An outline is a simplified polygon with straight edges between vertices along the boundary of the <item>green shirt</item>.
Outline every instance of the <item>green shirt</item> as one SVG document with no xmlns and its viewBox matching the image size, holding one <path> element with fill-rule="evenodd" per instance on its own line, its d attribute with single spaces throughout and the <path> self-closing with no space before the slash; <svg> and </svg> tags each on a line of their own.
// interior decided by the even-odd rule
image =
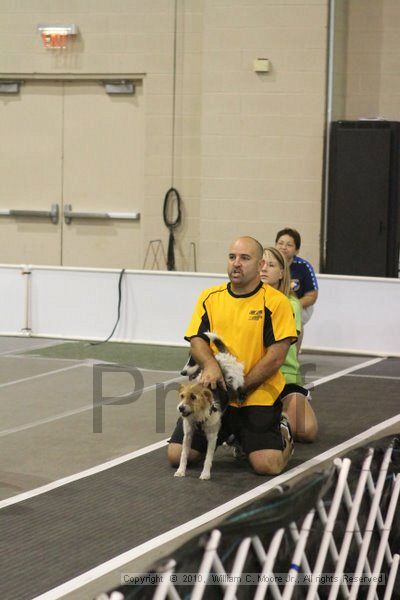
<svg viewBox="0 0 400 600">
<path fill-rule="evenodd" d="M 287 383 L 294 383 L 298 385 L 303 385 L 303 380 L 300 371 L 300 366 L 297 355 L 297 349 L 296 344 L 292 344 L 289 349 L 284 363 L 280 369 Z M 297 297 L 292 294 L 290 294 L 289 298 L 293 311 L 297 332 L 300 333 L 302 328 L 301 313 L 302 315 L 302 307 Z"/>
</svg>

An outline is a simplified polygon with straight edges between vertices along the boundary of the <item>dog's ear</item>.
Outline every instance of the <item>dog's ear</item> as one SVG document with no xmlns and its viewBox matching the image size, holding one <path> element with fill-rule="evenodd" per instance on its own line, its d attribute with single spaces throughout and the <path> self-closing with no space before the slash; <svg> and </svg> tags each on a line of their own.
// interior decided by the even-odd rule
<svg viewBox="0 0 400 600">
<path fill-rule="evenodd" d="M 179 387 L 179 393 L 183 392 L 186 388 L 186 384 L 182 383 Z"/>
<path fill-rule="evenodd" d="M 211 403 L 214 401 L 213 395 L 211 390 L 209 388 L 205 388 L 204 391 L 204 395 L 207 400 Z"/>
</svg>

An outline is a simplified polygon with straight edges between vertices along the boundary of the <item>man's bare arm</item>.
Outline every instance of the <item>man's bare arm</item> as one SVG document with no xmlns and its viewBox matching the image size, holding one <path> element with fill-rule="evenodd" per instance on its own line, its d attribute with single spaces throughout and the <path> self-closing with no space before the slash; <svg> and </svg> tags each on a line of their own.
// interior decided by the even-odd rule
<svg viewBox="0 0 400 600">
<path fill-rule="evenodd" d="M 265 355 L 251 370 L 245 377 L 245 391 L 249 392 L 257 388 L 275 373 L 283 364 L 290 346 L 291 338 L 287 338 L 277 342 L 270 346 Z"/>
<path fill-rule="evenodd" d="M 208 343 L 200 337 L 194 337 L 190 339 L 191 349 L 191 353 L 194 359 L 200 366 L 202 371 L 199 380 L 200 383 L 206 386 L 210 386 L 212 389 L 216 389 L 218 382 L 224 388 L 226 389 L 225 382 L 219 365 Z"/>
</svg>

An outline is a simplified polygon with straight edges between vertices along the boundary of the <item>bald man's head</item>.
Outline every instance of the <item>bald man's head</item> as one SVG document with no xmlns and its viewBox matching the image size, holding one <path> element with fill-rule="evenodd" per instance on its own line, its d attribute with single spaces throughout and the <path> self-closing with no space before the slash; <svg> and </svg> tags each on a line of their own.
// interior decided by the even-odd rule
<svg viewBox="0 0 400 600">
<path fill-rule="evenodd" d="M 253 244 L 259 260 L 262 260 L 263 258 L 264 253 L 264 249 L 260 242 L 254 238 L 250 236 L 244 236 L 240 238 L 237 239 L 241 240 L 245 240 L 249 241 L 249 243 Z"/>
<path fill-rule="evenodd" d="M 259 275 L 263 260 L 263 247 L 255 238 L 248 236 L 244 236 L 237 239 L 231 246 L 229 251 L 227 272 L 231 283 L 231 288 L 233 292 L 243 295 L 251 292 L 256 289 L 260 282 Z"/>
</svg>

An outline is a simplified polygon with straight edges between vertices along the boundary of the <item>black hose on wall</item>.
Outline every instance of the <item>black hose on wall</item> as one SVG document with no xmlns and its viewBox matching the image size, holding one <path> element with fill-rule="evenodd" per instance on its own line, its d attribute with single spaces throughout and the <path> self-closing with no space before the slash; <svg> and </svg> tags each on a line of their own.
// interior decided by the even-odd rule
<svg viewBox="0 0 400 600">
<path fill-rule="evenodd" d="M 175 188 L 171 187 L 167 192 L 164 199 L 163 212 L 164 223 L 169 230 L 169 238 L 167 256 L 167 268 L 170 272 L 175 270 L 175 256 L 174 247 L 175 245 L 174 230 L 180 225 L 182 217 L 181 208 L 181 199 L 179 193 Z"/>
</svg>

